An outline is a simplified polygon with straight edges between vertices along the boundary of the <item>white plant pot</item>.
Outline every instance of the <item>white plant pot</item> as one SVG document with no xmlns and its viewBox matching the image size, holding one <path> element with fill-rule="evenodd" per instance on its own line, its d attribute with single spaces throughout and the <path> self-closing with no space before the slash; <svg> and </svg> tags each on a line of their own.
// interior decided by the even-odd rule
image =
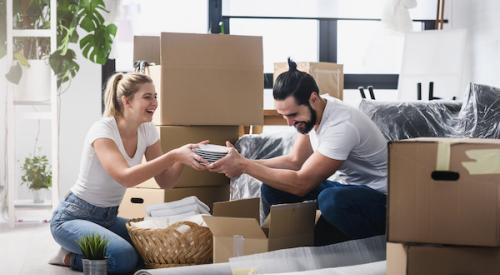
<svg viewBox="0 0 500 275">
<path fill-rule="evenodd" d="M 44 201 L 43 195 L 43 191 L 40 189 L 36 190 L 32 190 L 33 196 L 33 202 L 36 203 L 43 203 Z"/>
<path fill-rule="evenodd" d="M 22 66 L 23 73 L 21 78 L 19 84 L 15 86 L 14 101 L 50 101 L 51 81 L 50 77 L 51 72 L 50 71 L 51 69 L 48 60 L 29 60 L 30 67 L 29 68 Z"/>
</svg>

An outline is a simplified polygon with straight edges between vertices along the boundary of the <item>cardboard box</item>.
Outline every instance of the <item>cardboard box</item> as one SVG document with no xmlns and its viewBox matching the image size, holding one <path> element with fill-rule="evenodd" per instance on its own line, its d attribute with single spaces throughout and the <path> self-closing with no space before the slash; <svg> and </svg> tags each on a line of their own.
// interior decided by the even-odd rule
<svg viewBox="0 0 500 275">
<path fill-rule="evenodd" d="M 313 245 L 314 237 L 314 226 L 316 210 L 316 206 L 314 202 L 308 202 L 292 204 L 285 204 L 272 206 L 268 226 L 261 227 L 258 222 L 260 198 L 249 199 L 218 203 L 214 204 L 214 216 L 209 216 L 203 217 L 205 221 L 214 235 L 214 240 L 213 254 L 214 262 L 227 262 L 230 257 L 246 255 L 287 248 Z M 241 249 L 235 249 L 239 244 Z"/>
<path fill-rule="evenodd" d="M 229 141 L 234 144 L 237 140 L 239 135 L 239 126 L 160 126 L 156 128 L 159 132 L 162 151 L 166 152 L 189 143 L 197 143 L 209 139 L 211 144 L 217 144 L 225 146 L 225 141 Z M 197 171 L 189 167 L 184 167 L 182 174 L 175 187 L 215 186 L 226 185 L 230 182 L 229 178 L 222 174 L 205 171 Z M 159 188 L 157 182 L 152 178 L 136 186 L 140 188 Z"/>
<path fill-rule="evenodd" d="M 495 247 L 500 245 L 500 140 L 484 139 L 420 138 L 389 143 L 389 199 L 388 240 L 392 242 L 403 242 L 487 246 Z"/>
<path fill-rule="evenodd" d="M 341 100 L 343 99 L 344 79 L 343 69 L 343 65 L 334 63 L 322 62 L 297 62 L 297 66 L 298 70 L 305 72 L 313 76 L 320 90 L 320 94 L 324 94 L 327 93 L 331 96 L 335 97 Z M 274 66 L 273 80 L 276 81 L 276 78 L 282 73 L 289 70 L 288 63 L 283 62 L 281 63 L 275 63 Z"/>
<path fill-rule="evenodd" d="M 496 248 L 447 246 L 408 245 L 393 243 L 387 243 L 387 275 L 460 275 L 458 274 L 483 275 L 500 274 L 500 249 Z"/>
<path fill-rule="evenodd" d="M 148 205 L 179 200 L 189 196 L 195 196 L 210 207 L 216 202 L 225 201 L 229 200 L 229 185 L 223 185 L 225 186 L 207 187 L 181 188 L 165 189 L 133 188 L 128 188 L 120 206 L 118 215 L 127 218 L 140 218 L 145 216 L 145 207 Z"/>
<path fill-rule="evenodd" d="M 149 73 L 153 79 L 158 95 L 159 106 L 154 115 L 153 122 L 157 125 L 257 125 L 263 124 L 263 62 L 262 37 L 209 34 L 162 33 L 160 39 L 160 47 L 148 45 L 156 40 L 150 37 L 135 37 L 134 42 L 134 59 L 148 59 L 154 61 L 160 60 L 160 65 L 149 67 Z"/>
</svg>

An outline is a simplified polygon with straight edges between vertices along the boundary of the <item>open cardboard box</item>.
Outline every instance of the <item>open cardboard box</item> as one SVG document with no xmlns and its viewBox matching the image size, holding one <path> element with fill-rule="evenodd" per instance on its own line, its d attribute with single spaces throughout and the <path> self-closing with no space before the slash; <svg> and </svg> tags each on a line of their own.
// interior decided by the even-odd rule
<svg viewBox="0 0 500 275">
<path fill-rule="evenodd" d="M 237 256 L 241 256 L 287 248 L 313 245 L 314 239 L 314 230 L 316 211 L 316 202 L 307 202 L 288 204 L 275 205 L 271 207 L 270 214 L 264 225 L 259 225 L 260 202 L 260 198 L 253 198 L 226 202 L 218 202 L 213 204 L 213 216 L 207 216 L 203 217 L 208 226 L 213 234 L 213 258 L 214 262 L 227 262 L 230 257 Z"/>
</svg>

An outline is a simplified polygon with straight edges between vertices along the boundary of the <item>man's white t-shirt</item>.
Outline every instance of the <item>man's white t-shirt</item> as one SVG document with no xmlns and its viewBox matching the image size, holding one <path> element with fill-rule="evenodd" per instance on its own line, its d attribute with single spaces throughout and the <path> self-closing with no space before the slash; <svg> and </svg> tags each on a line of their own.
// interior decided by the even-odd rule
<svg viewBox="0 0 500 275">
<path fill-rule="evenodd" d="M 126 188 L 112 178 L 103 168 L 94 150 L 93 143 L 96 139 L 103 138 L 111 139 L 117 146 L 120 152 L 130 167 L 140 164 L 147 148 L 155 143 L 159 140 L 159 135 L 154 126 L 150 123 L 144 123 L 139 126 L 138 131 L 138 141 L 135 154 L 132 158 L 127 154 L 120 136 L 117 124 L 114 117 L 105 117 L 94 123 L 87 134 L 83 148 L 80 166 L 80 171 L 75 185 L 71 188 L 71 192 L 78 197 L 95 206 L 102 207 L 112 207 L 120 204 L 126 190 Z"/>
<path fill-rule="evenodd" d="M 373 122 L 364 114 L 355 108 L 345 105 L 340 100 L 330 97 L 325 97 L 327 103 L 322 116 L 321 122 L 317 129 L 313 129 L 309 134 L 310 141 L 313 149 L 323 155 L 332 159 L 343 160 L 343 163 L 338 170 L 341 174 L 346 184 L 359 185 L 365 185 L 380 192 L 387 193 L 387 142 L 383 135 Z"/>
</svg>

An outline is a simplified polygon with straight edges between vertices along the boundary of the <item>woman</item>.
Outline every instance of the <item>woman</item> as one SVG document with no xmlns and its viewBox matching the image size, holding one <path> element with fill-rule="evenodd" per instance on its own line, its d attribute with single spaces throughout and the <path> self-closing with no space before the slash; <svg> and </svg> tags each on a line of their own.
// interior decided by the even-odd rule
<svg viewBox="0 0 500 275">
<path fill-rule="evenodd" d="M 124 74 L 118 73 L 111 77 L 107 84 L 105 98 L 106 107 L 104 117 L 92 125 L 85 140 L 78 179 L 64 200 L 55 211 L 51 223 L 51 231 L 55 241 L 63 247 L 51 263 L 65 265 L 77 270 L 82 270 L 82 256 L 76 241 L 86 235 L 96 233 L 101 235 L 109 241 L 107 252 L 109 273 L 130 273 L 134 271 L 139 261 L 139 257 L 131 243 L 125 224 L 127 220 L 117 216 L 117 211 L 126 189 L 136 185 L 154 176 L 159 185 L 164 189 L 174 186 L 182 171 L 184 164 L 200 171 L 207 164 L 204 159 L 195 154 L 192 150 L 201 144 L 188 144 L 162 154 L 158 133 L 150 122 L 157 105 L 156 93 L 151 78 L 143 74 L 135 73 Z M 143 156 L 147 159 L 147 163 L 141 163 Z"/>
</svg>

